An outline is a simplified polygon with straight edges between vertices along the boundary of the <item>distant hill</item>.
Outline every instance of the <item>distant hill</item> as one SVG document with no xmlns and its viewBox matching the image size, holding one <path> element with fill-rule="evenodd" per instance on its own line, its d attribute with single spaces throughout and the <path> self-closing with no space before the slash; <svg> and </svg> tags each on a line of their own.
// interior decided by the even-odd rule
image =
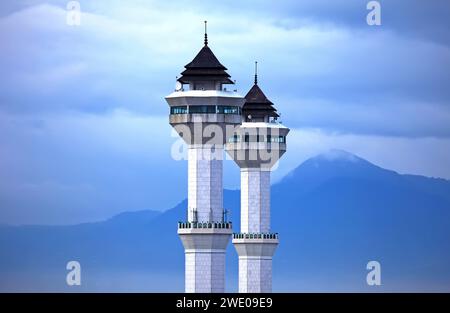
<svg viewBox="0 0 450 313">
<path fill-rule="evenodd" d="M 347 152 L 334 150 L 306 161 L 272 187 L 272 230 L 280 233 L 280 244 L 274 258 L 274 291 L 450 291 L 450 182 L 446 180 L 401 174 L 383 169 Z M 176 234 L 177 221 L 186 219 L 186 200 L 175 207 L 162 213 L 147 211 L 124 213 L 104 222 L 66 226 L 0 226 L 0 290 L 45 291 L 183 291 L 184 258 L 182 245 Z M 82 266 L 83 287 L 65 287 L 65 264 L 70 260 L 78 260 Z M 382 269 L 382 287 L 370 287 L 366 285 L 366 263 L 371 260 L 380 261 Z M 228 291 L 237 291 L 237 256 L 230 243 L 227 259 Z M 230 209 L 235 231 L 239 230 L 239 191 L 225 191 L 225 208 Z"/>
</svg>

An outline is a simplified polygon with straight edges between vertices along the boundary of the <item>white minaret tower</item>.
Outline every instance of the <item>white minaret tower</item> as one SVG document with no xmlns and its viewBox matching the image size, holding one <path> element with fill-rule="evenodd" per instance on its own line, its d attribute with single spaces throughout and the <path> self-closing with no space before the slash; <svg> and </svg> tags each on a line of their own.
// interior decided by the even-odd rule
<svg viewBox="0 0 450 313">
<path fill-rule="evenodd" d="M 243 97 L 236 93 L 223 88 L 223 84 L 233 84 L 225 68 L 218 60 L 208 46 L 205 20 L 205 37 L 204 46 L 192 61 L 186 65 L 181 77 L 177 81 L 176 91 L 165 98 L 170 107 L 170 123 L 188 145 L 188 197 L 187 220 L 178 224 L 178 232 L 185 250 L 185 291 L 206 293 L 215 292 L 225 292 L 225 250 L 232 233 L 232 227 L 231 222 L 227 222 L 223 202 L 222 170 L 223 148 L 227 138 L 226 129 L 232 134 L 235 126 L 242 123 L 241 109 L 245 101 Z"/>
<path fill-rule="evenodd" d="M 226 146 L 226 150 L 239 166 L 241 171 L 241 232 L 233 234 L 233 242 L 239 257 L 239 292 L 252 292 L 263 293 L 272 291 L 272 258 L 279 241 L 278 234 L 271 231 L 270 224 L 270 172 L 272 167 L 286 151 L 286 139 L 289 129 L 276 121 L 279 116 L 271 101 L 269 101 L 257 84 L 257 65 L 255 61 L 255 83 L 245 97 L 246 101 L 243 107 L 242 112 L 244 122 L 230 139 Z"/>
</svg>

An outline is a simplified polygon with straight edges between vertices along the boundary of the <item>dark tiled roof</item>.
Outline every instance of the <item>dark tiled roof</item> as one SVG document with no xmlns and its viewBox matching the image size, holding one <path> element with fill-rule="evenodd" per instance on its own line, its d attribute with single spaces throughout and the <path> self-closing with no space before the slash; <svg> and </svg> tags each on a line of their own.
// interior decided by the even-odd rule
<svg viewBox="0 0 450 313">
<path fill-rule="evenodd" d="M 204 80 L 220 81 L 227 84 L 234 84 L 230 79 L 230 75 L 226 72 L 227 68 L 222 65 L 211 50 L 206 44 L 199 52 L 195 57 L 189 64 L 185 65 L 185 70 L 180 74 L 182 75 L 178 80 L 182 83 L 187 83 L 191 81 L 199 81 Z"/>
<path fill-rule="evenodd" d="M 189 64 L 185 65 L 185 68 L 216 68 L 220 69 L 227 70 L 219 61 L 213 53 L 211 49 L 206 45 L 199 51 L 199 52 L 196 56 Z"/>
<path fill-rule="evenodd" d="M 246 101 L 242 109 L 244 117 L 249 115 L 261 117 L 261 116 L 278 117 L 280 116 L 277 114 L 272 102 L 268 99 L 258 85 L 254 84 L 245 97 Z"/>
</svg>

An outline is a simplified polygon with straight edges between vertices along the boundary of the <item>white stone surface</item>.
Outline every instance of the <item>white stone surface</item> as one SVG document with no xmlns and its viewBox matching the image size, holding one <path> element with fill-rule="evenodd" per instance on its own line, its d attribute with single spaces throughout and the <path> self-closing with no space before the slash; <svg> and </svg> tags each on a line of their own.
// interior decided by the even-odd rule
<svg viewBox="0 0 450 313">
<path fill-rule="evenodd" d="M 246 257 L 239 257 L 239 293 L 267 293 L 272 292 L 272 258 Z"/>
<path fill-rule="evenodd" d="M 241 233 L 270 233 L 270 171 L 259 168 L 241 168 Z M 254 240 L 237 239 L 233 241 L 239 256 L 239 292 L 246 293 L 260 293 L 272 291 L 272 257 L 279 240 Z"/>
<path fill-rule="evenodd" d="M 266 129 L 264 128 L 273 129 L 277 128 L 280 129 L 288 129 L 287 127 L 282 124 L 278 122 L 244 122 L 241 124 L 241 128 L 255 128 Z"/>
<path fill-rule="evenodd" d="M 270 232 L 270 171 L 266 171 L 259 169 L 249 169 L 243 168 L 241 171 L 241 232 L 246 233 L 266 233 Z"/>
<path fill-rule="evenodd" d="M 176 91 L 165 97 L 167 98 L 165 99 L 178 98 L 200 97 L 213 97 L 234 98 L 243 99 L 243 98 L 239 93 L 234 91 L 214 90 L 188 90 L 184 91 Z"/>
<path fill-rule="evenodd" d="M 214 147 L 202 145 L 190 145 L 188 148 L 188 220 L 192 222 L 195 221 L 195 210 L 198 222 L 222 221 L 223 215 L 223 194 L 222 173 L 223 167 L 222 163 L 223 153 L 223 147 Z"/>
<path fill-rule="evenodd" d="M 224 292 L 225 288 L 225 254 L 227 245 L 232 232 L 232 229 L 179 229 L 178 233 L 185 249 L 185 291 L 191 293 L 199 293 Z"/>
<path fill-rule="evenodd" d="M 252 257 L 271 258 L 274 254 L 279 242 L 278 239 L 233 239 L 233 243 L 237 252 L 239 257 Z"/>
<path fill-rule="evenodd" d="M 231 229 L 182 229 L 178 231 L 185 249 L 185 291 L 191 293 L 225 292 L 225 250 L 231 235 Z M 206 145 L 189 145 L 188 150 L 188 222 L 221 222 L 223 218 L 223 190 L 222 177 L 223 147 Z"/>
<path fill-rule="evenodd" d="M 203 250 L 199 251 L 185 252 L 185 291 L 188 293 L 223 293 L 225 290 L 225 252 L 224 250 L 220 252 L 214 251 Z"/>
</svg>

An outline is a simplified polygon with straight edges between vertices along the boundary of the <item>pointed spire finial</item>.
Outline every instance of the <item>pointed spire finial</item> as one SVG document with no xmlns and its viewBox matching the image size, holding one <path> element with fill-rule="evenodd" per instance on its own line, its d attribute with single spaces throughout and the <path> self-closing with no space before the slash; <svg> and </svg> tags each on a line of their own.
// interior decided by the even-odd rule
<svg viewBox="0 0 450 313">
<path fill-rule="evenodd" d="M 204 22 L 205 32 L 204 43 L 206 47 L 208 45 L 207 30 L 207 22 L 206 19 Z"/>
<path fill-rule="evenodd" d="M 255 75 L 254 84 L 257 85 L 257 63 L 259 62 L 255 61 Z"/>
</svg>

